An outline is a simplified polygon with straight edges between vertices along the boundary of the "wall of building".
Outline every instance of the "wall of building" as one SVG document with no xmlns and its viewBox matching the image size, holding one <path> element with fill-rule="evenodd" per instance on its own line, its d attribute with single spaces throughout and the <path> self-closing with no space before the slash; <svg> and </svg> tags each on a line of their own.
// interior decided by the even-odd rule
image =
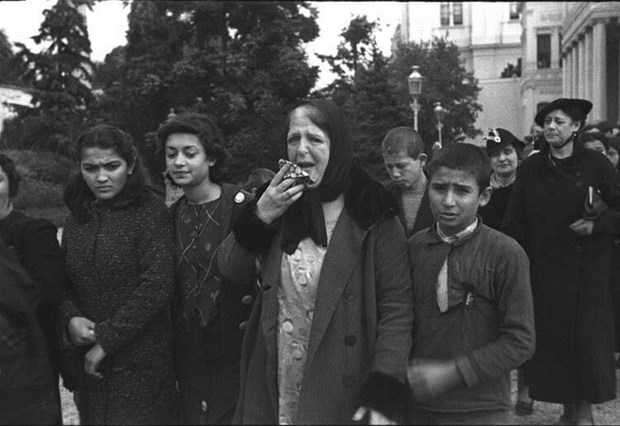
<svg viewBox="0 0 620 426">
<path fill-rule="evenodd" d="M 501 127 L 507 129 L 518 137 L 521 137 L 525 135 L 522 130 L 523 117 L 522 116 L 520 79 L 517 77 L 512 78 L 494 79 L 487 80 L 480 84 L 481 88 L 478 98 L 478 102 L 483 106 L 483 110 L 478 116 L 476 124 L 483 132 L 490 127 Z"/>
<path fill-rule="evenodd" d="M 501 73 L 509 63 L 516 66 L 521 55 L 521 29 L 519 19 L 510 19 L 510 2 L 463 2 L 463 20 L 462 25 L 441 26 L 441 2 L 407 2 L 402 5 L 403 10 L 400 34 L 403 40 L 418 42 L 430 40 L 434 37 L 445 37 L 459 47 L 460 57 L 465 70 L 473 73 L 482 89 L 478 101 L 483 107 L 484 111 L 479 117 L 475 125 L 482 129 L 489 126 L 504 127 L 510 130 L 520 130 L 520 126 L 516 126 L 515 122 L 522 114 L 518 81 L 513 79 L 500 79 Z"/>
<path fill-rule="evenodd" d="M 28 93 L 18 87 L 5 85 L 6 86 L 0 86 L 0 133 L 2 132 L 4 124 L 4 120 L 15 116 L 16 115 L 13 109 L 13 106 L 31 107 L 32 96 Z"/>
</svg>

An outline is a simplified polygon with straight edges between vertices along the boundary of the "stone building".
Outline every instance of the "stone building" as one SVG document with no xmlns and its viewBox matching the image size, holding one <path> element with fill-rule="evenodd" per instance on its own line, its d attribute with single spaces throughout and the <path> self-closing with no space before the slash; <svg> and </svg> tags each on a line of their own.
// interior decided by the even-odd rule
<svg viewBox="0 0 620 426">
<path fill-rule="evenodd" d="M 478 101 L 484 108 L 475 125 L 481 129 L 493 126 L 503 126 L 518 136 L 529 134 L 535 113 L 551 101 L 559 97 L 579 97 L 591 100 L 595 106 L 589 117 L 590 123 L 604 120 L 614 123 L 620 121 L 620 75 L 619 66 L 620 2 L 406 2 L 401 5 L 402 11 L 398 36 L 401 41 L 418 41 L 429 40 L 436 36 L 444 36 L 458 46 L 465 69 L 474 73 L 481 88 Z M 520 65 L 521 76 L 501 78 L 502 71 L 509 64 Z"/>
<path fill-rule="evenodd" d="M 563 92 L 565 96 L 584 98 L 593 101 L 593 108 L 590 119 L 593 123 L 603 120 L 615 123 L 620 121 L 620 76 L 619 67 L 620 45 L 619 41 L 620 29 L 619 21 L 620 15 L 620 2 L 564 2 L 565 19 L 562 24 L 562 34 L 561 51 L 564 64 L 562 71 Z"/>
<path fill-rule="evenodd" d="M 9 85 L 0 85 L 0 133 L 2 133 L 4 124 L 4 120 L 14 117 L 16 114 L 16 108 L 22 107 L 23 108 L 31 108 L 32 106 L 31 101 L 33 96 L 25 89 L 20 87 Z"/>
<path fill-rule="evenodd" d="M 469 72 L 473 72 L 481 88 L 478 101 L 483 106 L 483 110 L 478 116 L 476 126 L 482 129 L 501 126 L 517 134 L 521 134 L 522 120 L 522 109 L 519 102 L 520 94 L 520 77 L 501 78 L 503 72 L 511 63 L 516 69 L 522 56 L 521 41 L 521 27 L 517 2 L 406 2 L 401 5 L 400 40 L 417 42 L 430 40 L 434 37 L 445 37 L 458 46 L 464 68 Z"/>
</svg>

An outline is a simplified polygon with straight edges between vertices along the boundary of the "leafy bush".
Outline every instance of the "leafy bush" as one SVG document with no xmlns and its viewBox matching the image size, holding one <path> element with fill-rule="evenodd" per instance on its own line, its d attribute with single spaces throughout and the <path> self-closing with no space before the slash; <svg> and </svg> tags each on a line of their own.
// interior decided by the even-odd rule
<svg viewBox="0 0 620 426">
<path fill-rule="evenodd" d="M 66 157 L 52 152 L 40 151 L 7 150 L 2 153 L 14 160 L 21 178 L 17 195 L 14 201 L 15 207 L 21 210 L 33 208 L 42 209 L 63 206 L 63 194 L 66 184 L 71 176 L 78 171 L 77 164 Z"/>
<path fill-rule="evenodd" d="M 70 177 L 78 171 L 78 167 L 76 162 L 62 155 L 47 151 L 15 150 L 7 150 L 2 153 L 14 160 L 17 166 L 18 171 L 23 180 L 28 179 L 44 181 L 51 183 L 65 185 L 68 181 Z"/>
</svg>

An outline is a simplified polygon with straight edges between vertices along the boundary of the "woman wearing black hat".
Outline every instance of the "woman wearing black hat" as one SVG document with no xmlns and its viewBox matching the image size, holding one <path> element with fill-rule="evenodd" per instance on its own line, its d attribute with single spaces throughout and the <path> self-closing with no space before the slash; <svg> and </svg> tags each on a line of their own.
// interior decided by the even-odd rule
<svg viewBox="0 0 620 426">
<path fill-rule="evenodd" d="M 532 399 L 564 404 L 563 422 L 583 424 L 593 423 L 591 404 L 615 399 L 615 372 L 612 345 L 612 313 L 609 290 L 609 279 L 611 247 L 611 232 L 616 232 L 620 223 L 620 184 L 613 166 L 605 157 L 585 149 L 574 141 L 593 105 L 589 101 L 578 99 L 557 99 L 540 111 L 535 118 L 536 123 L 542 126 L 547 143 L 540 152 L 529 157 L 519 169 L 504 221 L 504 231 L 520 242 L 528 254 L 531 264 L 531 280 L 535 311 L 537 343 L 535 356 L 526 364 L 526 377 Z"/>
<path fill-rule="evenodd" d="M 218 263 L 224 277 L 238 281 L 253 268 L 255 255 L 261 260 L 263 283 L 247 327 L 242 351 L 240 396 L 234 422 L 254 424 L 284 424 L 351 423 L 354 416 L 357 422 L 370 413 L 370 422 L 397 420 L 403 396 L 407 359 L 412 337 L 413 303 L 404 229 L 399 222 L 397 201 L 382 186 L 353 164 L 353 143 L 349 137 L 344 112 L 329 100 L 311 100 L 292 110 L 286 122 L 286 143 L 288 158 L 310 176 L 310 183 L 297 183 L 295 179 L 285 178 L 290 166 L 284 165 L 268 186 L 258 190 L 257 200 L 247 205 L 219 253 Z"/>
</svg>

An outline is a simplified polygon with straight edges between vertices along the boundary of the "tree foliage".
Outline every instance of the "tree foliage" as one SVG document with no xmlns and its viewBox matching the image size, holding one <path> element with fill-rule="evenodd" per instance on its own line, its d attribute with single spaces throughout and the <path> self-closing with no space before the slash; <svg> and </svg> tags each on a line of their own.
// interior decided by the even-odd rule
<svg viewBox="0 0 620 426">
<path fill-rule="evenodd" d="M 47 148 L 62 152 L 69 151 L 69 143 L 75 130 L 83 126 L 87 113 L 87 109 L 94 100 L 91 90 L 92 64 L 90 60 L 91 48 L 85 18 L 77 9 L 81 7 L 92 8 L 92 0 L 58 0 L 56 4 L 43 12 L 44 18 L 37 35 L 32 37 L 35 43 L 42 46 L 42 50 L 37 54 L 21 43 L 15 43 L 19 50 L 17 54 L 22 66 L 22 82 L 33 88 L 33 109 L 26 112 L 25 116 L 36 122 L 36 128 L 46 128 L 50 133 L 45 137 L 25 140 L 25 148 Z"/>
<path fill-rule="evenodd" d="M 4 31 L 0 28 L 0 84 L 17 84 L 20 72 L 19 65 L 17 58 L 12 49 L 12 45 L 8 39 Z"/>
<path fill-rule="evenodd" d="M 442 141 L 449 143 L 460 135 L 474 136 L 477 132 L 473 124 L 481 106 L 475 102 L 480 89 L 472 73 L 467 73 L 460 63 L 457 46 L 442 38 L 436 38 L 428 42 L 399 44 L 390 58 L 386 58 L 378 48 L 374 34 L 377 25 L 371 22 L 364 16 L 352 18 L 348 27 L 341 32 L 342 40 L 335 56 L 322 55 L 321 59 L 326 60 L 338 78 L 327 87 L 316 94 L 330 96 L 347 110 L 354 125 L 355 153 L 358 162 L 380 180 L 388 178 L 383 169 L 380 148 L 381 140 L 391 128 L 404 125 L 413 126 L 413 114 L 411 110 L 407 81 L 413 65 L 418 65 L 421 73 L 425 78 L 420 98 L 419 131 L 426 143 L 429 152 L 433 142 L 439 140 L 433 110 L 434 103 L 439 101 L 447 111 L 442 132 Z"/>
<path fill-rule="evenodd" d="M 129 17 L 128 43 L 107 56 L 103 65 L 98 67 L 94 84 L 105 91 L 99 106 L 101 116 L 132 134 L 146 156 L 152 172 L 157 176 L 163 169 L 163 154 L 155 152 L 153 133 L 172 110 L 176 112 L 191 110 L 211 114 L 224 134 L 232 154 L 231 171 L 234 179 L 238 180 L 253 167 L 275 167 L 278 157 L 284 154 L 284 144 L 280 130 L 286 114 L 298 101 L 308 95 L 318 76 L 318 68 L 309 66 L 302 45 L 319 36 L 315 10 L 305 2 L 231 2 L 161 1 L 157 2 L 132 2 Z"/>
</svg>

